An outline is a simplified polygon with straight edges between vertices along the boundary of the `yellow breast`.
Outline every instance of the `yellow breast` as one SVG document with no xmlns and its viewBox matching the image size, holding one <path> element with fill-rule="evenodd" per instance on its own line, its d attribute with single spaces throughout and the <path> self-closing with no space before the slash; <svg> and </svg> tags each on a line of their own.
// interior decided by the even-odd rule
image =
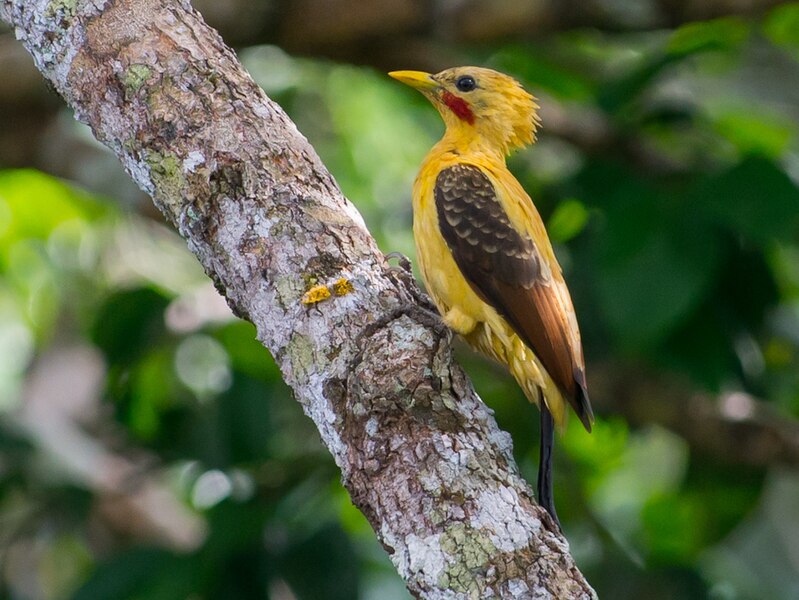
<svg viewBox="0 0 799 600">
<path fill-rule="evenodd" d="M 453 156 L 451 160 L 426 160 L 422 167 L 414 185 L 413 200 L 413 228 L 418 260 L 422 276 L 428 291 L 442 314 L 446 314 L 453 306 L 457 306 L 480 321 L 486 320 L 485 310 L 486 306 L 476 294 L 460 272 L 440 231 L 434 196 L 434 186 L 439 172 L 457 162 Z"/>
</svg>

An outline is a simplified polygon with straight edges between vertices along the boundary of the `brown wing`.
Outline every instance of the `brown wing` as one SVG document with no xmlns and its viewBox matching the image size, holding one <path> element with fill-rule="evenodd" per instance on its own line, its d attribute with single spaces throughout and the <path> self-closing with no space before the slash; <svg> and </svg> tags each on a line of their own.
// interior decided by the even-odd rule
<svg viewBox="0 0 799 600">
<path fill-rule="evenodd" d="M 540 253 L 531 239 L 514 228 L 498 199 L 493 184 L 478 166 L 460 164 L 442 170 L 437 177 L 434 193 L 440 230 L 462 274 L 479 296 L 502 314 L 521 338 L 537 355 L 551 377 L 564 393 L 586 428 L 590 431 L 593 417 L 586 390 L 584 372 L 574 358 L 579 349 L 573 348 L 568 331 L 569 324 L 553 287 L 542 276 Z"/>
</svg>

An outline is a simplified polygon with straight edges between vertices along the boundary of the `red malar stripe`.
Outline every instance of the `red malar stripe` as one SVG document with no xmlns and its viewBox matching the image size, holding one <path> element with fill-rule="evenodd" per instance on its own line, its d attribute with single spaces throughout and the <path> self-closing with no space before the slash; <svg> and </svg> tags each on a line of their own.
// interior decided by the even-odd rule
<svg viewBox="0 0 799 600">
<path fill-rule="evenodd" d="M 475 118 L 474 114 L 471 110 L 467 102 L 447 91 L 443 91 L 442 98 L 444 102 L 458 118 L 471 124 L 474 124 Z"/>
</svg>

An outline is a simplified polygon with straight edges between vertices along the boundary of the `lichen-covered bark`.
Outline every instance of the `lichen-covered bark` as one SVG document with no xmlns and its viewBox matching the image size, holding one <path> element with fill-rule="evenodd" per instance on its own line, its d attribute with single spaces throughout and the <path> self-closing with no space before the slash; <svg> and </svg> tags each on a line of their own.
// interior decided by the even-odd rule
<svg viewBox="0 0 799 600">
<path fill-rule="evenodd" d="M 451 357 L 449 337 L 428 324 L 416 305 L 414 284 L 389 270 L 357 211 L 343 196 L 309 144 L 277 105 L 271 102 L 242 69 L 234 54 L 185 1 L 169 0 L 0 0 L 0 17 L 12 24 L 42 72 L 97 137 L 117 154 L 127 170 L 184 237 L 235 311 L 256 324 L 259 338 L 275 356 L 285 377 L 341 469 L 344 485 L 369 520 L 413 594 L 425 598 L 589 598 L 595 596 L 568 554 L 568 546 L 536 503 L 512 459 L 511 444 Z M 314 296 L 309 304 L 308 289 L 327 285 L 333 292 Z"/>
</svg>

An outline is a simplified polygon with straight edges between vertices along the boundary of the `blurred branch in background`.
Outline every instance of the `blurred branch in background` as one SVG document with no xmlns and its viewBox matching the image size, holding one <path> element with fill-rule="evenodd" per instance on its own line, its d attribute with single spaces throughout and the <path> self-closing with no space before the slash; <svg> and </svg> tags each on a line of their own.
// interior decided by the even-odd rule
<svg viewBox="0 0 799 600">
<path fill-rule="evenodd" d="M 159 460 L 150 453 L 127 447 L 124 437 L 105 439 L 91 435 L 101 421 L 101 393 L 105 377 L 103 359 L 94 348 L 73 346 L 54 349 L 39 357 L 27 377 L 20 408 L 10 415 L 9 422 L 20 427 L 44 454 L 44 458 L 59 476 L 96 494 L 99 512 L 116 534 L 186 552 L 198 548 L 205 534 L 203 520 L 190 512 L 165 483 L 159 480 L 160 473 L 152 468 Z M 122 446 L 122 453 L 111 449 Z"/>
<path fill-rule="evenodd" d="M 634 426 L 657 424 L 667 428 L 685 439 L 695 451 L 707 454 L 718 462 L 763 467 L 780 465 L 791 468 L 799 468 L 799 420 L 777 412 L 774 407 L 742 391 L 734 391 L 715 396 L 693 390 L 687 383 L 680 384 L 675 378 L 667 378 L 651 371 L 626 369 L 616 365 L 597 365 L 591 383 L 603 412 L 621 414 Z"/>
</svg>

